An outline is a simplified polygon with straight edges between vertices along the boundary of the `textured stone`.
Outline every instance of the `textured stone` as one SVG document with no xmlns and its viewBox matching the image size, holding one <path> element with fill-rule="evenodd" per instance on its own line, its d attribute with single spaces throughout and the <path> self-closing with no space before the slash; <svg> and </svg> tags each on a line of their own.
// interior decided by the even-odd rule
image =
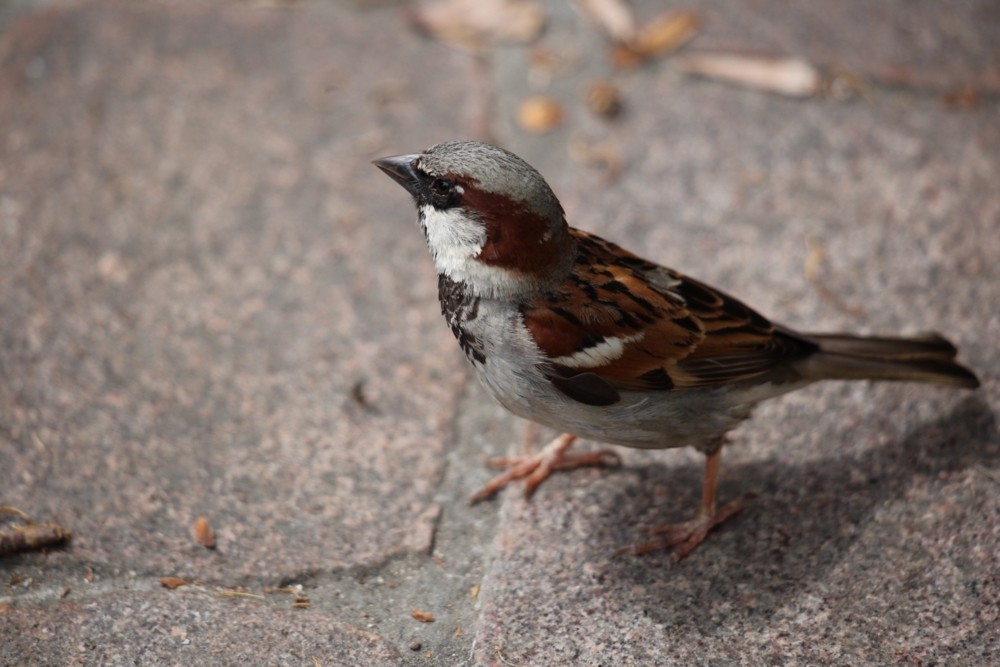
<svg viewBox="0 0 1000 667">
<path fill-rule="evenodd" d="M 362 665 L 378 667 L 403 664 L 398 654 L 377 635 L 305 610 L 288 608 L 290 595 L 275 595 L 264 601 L 248 598 L 221 598 L 209 591 L 185 587 L 172 591 L 116 592 L 85 600 L 60 602 L 45 608 L 35 607 L 9 610 L 0 621 L 0 641 L 4 648 L 0 658 L 2 667 L 25 665 L 40 667 L 69 664 L 92 665 L 188 665 L 192 666 L 321 665 Z"/>
<path fill-rule="evenodd" d="M 551 179 L 572 223 L 735 294 L 779 322 L 803 329 L 896 333 L 938 330 L 953 339 L 985 385 L 975 393 L 921 386 L 864 383 L 819 385 L 762 405 L 723 453 L 720 501 L 755 492 L 758 498 L 673 569 L 665 566 L 670 553 L 612 557 L 615 548 L 645 539 L 638 528 L 692 517 L 700 497 L 703 457 L 692 452 L 640 452 L 622 449 L 624 469 L 566 473 L 551 478 L 527 503 L 516 488 L 505 492 L 495 560 L 483 584 L 484 612 L 475 646 L 480 664 L 614 665 L 945 664 L 989 665 L 1000 646 L 1000 576 L 994 556 L 1000 549 L 1000 486 L 980 470 L 1000 468 L 1000 442 L 995 415 L 1000 406 L 1000 320 L 992 304 L 1000 302 L 1000 193 L 995 186 L 1000 170 L 1000 124 L 993 102 L 973 111 L 949 111 L 936 98 L 908 91 L 876 90 L 867 102 L 794 101 L 672 73 L 665 64 L 618 76 L 628 111 L 618 124 L 578 114 L 566 132 L 589 145 L 611 147 L 622 159 L 621 177 L 570 159 Z M 555 154 L 559 138 L 534 139 L 511 131 L 514 152 Z M 819 32 L 801 12 L 784 15 L 774 28 L 794 35 Z M 848 20 L 844 2 L 835 34 L 865 33 L 860 18 Z M 819 252 L 816 277 L 825 294 L 807 276 L 806 263 Z"/>
<path fill-rule="evenodd" d="M 0 318 L 0 422 L 0 477 L 5 502 L 74 530 L 73 545 L 50 561 L 224 580 L 251 575 L 269 579 L 429 549 L 439 508 L 433 500 L 464 363 L 437 315 L 435 278 L 404 198 L 389 199 L 369 159 L 445 139 L 460 131 L 470 98 L 466 60 L 412 36 L 393 13 L 379 25 L 350 11 L 296 12 L 129 3 L 45 13 L 26 19 L 5 34 L 0 52 L 0 124 L 7 129 L 0 152 Z M 204 550 L 191 536 L 196 517 L 207 516 L 216 532 L 218 551 Z M 437 73 L 433 92 L 411 82 L 425 68 Z"/>
<path fill-rule="evenodd" d="M 396 10 L 355 11 L 325 5 L 281 12 L 220 3 L 103 4 L 39 14 L 6 28 L 0 40 L 0 481 L 4 502 L 75 530 L 71 547 L 0 561 L 0 664 L 313 664 L 485 664 L 606 665 L 989 664 L 1000 649 L 1000 484 L 1000 443 L 995 416 L 1000 405 L 1000 202 L 993 3 L 696 2 L 706 28 L 687 48 L 805 57 L 825 68 L 842 64 L 875 84 L 865 99 L 847 103 L 793 101 L 675 73 L 664 60 L 624 73 L 611 73 L 604 41 L 568 3 L 552 0 L 541 52 L 511 46 L 478 63 L 414 35 Z M 613 549 L 642 539 L 641 526 L 687 519 L 699 498 L 703 461 L 694 452 L 623 452 L 624 468 L 559 473 L 525 502 L 516 483 L 496 503 L 464 504 L 488 475 L 481 458 L 516 448 L 516 425 L 466 376 L 461 355 L 438 314 L 433 271 L 404 193 L 367 161 L 486 130 L 541 169 L 560 195 L 572 223 L 721 287 L 792 327 L 879 332 L 942 331 L 985 382 L 978 392 L 868 383 L 821 385 L 763 404 L 723 453 L 721 501 L 752 491 L 759 497 L 672 570 L 665 554 L 612 558 Z M 530 138 L 512 123 L 521 99 L 549 94 L 566 106 L 567 123 L 548 135 Z M 609 123 L 584 109 L 586 84 L 609 75 L 623 94 L 623 114 Z M 581 146 L 602 146 L 621 156 L 620 175 L 580 163 Z M 970 83 L 986 93 L 971 110 L 949 110 L 938 94 Z M 201 548 L 191 531 L 202 515 L 216 532 L 217 551 Z M 301 583 L 311 608 L 291 610 L 292 597 L 263 587 Z M 264 595 L 265 600 L 212 597 L 219 583 Z M 155 582 L 166 574 L 208 584 L 168 591 Z M 641 21 L 664 10 L 662 3 L 636 1 Z M 435 623 L 414 621 L 412 610 L 428 610 Z M 554 71 L 528 68 L 549 55 Z"/>
</svg>

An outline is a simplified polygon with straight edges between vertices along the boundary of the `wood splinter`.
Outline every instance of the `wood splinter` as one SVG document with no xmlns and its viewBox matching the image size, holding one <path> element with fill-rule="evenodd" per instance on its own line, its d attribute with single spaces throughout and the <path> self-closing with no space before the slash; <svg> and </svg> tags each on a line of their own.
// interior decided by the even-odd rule
<svg viewBox="0 0 1000 667">
<path fill-rule="evenodd" d="M 67 542 L 72 539 L 72 531 L 54 523 L 35 524 L 31 518 L 24 512 L 12 507 L 0 507 L 0 514 L 12 514 L 21 518 L 27 524 L 23 526 L 12 526 L 8 529 L 0 530 L 0 556 L 22 552 L 37 550 Z"/>
</svg>

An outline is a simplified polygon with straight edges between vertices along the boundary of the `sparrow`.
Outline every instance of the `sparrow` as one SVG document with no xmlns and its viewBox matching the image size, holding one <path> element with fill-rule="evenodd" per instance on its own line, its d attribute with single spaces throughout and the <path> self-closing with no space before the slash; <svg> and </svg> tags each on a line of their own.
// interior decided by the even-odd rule
<svg viewBox="0 0 1000 667">
<path fill-rule="evenodd" d="M 486 390 L 511 413 L 564 433 L 537 454 L 495 461 L 509 470 L 489 482 L 472 500 L 490 497 L 512 480 L 527 476 L 526 496 L 555 470 L 619 460 L 613 452 L 567 453 L 577 437 L 637 448 L 694 447 L 706 455 L 702 500 L 693 520 L 652 529 L 663 537 L 619 550 L 637 553 L 676 546 L 670 560 L 678 561 L 704 540 L 711 529 L 743 508 L 747 497 L 716 507 L 716 486 L 725 434 L 750 416 L 755 404 L 822 380 L 878 380 L 907 381 L 971 389 L 980 386 L 974 373 L 954 361 L 958 350 L 940 335 L 929 334 L 906 338 L 804 333 L 773 323 L 730 295 L 634 254 L 595 235 L 568 226 L 561 204 L 540 173 L 510 151 L 477 141 L 449 141 L 415 154 L 380 158 L 372 162 L 411 194 L 438 274 L 440 305 L 450 328 Z"/>
</svg>

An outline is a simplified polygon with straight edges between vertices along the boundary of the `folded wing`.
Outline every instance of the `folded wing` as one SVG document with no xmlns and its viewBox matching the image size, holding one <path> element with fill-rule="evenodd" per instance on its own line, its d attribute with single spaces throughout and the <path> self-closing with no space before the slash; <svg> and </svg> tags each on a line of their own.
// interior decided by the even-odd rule
<svg viewBox="0 0 1000 667">
<path fill-rule="evenodd" d="M 677 273 L 636 256 L 596 236 L 573 229 L 579 247 L 576 269 L 558 288 L 522 308 L 524 321 L 536 342 L 551 360 L 555 385 L 586 372 L 589 386 L 595 386 L 594 376 L 616 390 L 677 390 L 717 386 L 787 369 L 787 364 L 815 352 L 817 345 L 777 327 L 738 300 Z M 604 390 L 601 400 L 607 401 L 610 394 Z"/>
</svg>

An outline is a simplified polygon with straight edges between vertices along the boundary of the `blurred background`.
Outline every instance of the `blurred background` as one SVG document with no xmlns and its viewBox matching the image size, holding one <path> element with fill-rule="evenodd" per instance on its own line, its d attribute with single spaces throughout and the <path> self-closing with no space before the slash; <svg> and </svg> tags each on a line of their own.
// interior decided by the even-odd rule
<svg viewBox="0 0 1000 667">
<path fill-rule="evenodd" d="M 550 665 L 989 664 L 1000 649 L 1000 440 L 995 419 L 1000 399 L 1000 5 L 992 0 L 832 0 L 824 3 L 770 0 L 131 1 L 7 0 L 0 2 L 0 505 L 18 509 L 0 520 L 0 664 Z M 612 558 L 615 548 L 636 541 L 639 527 L 684 518 L 700 493 L 701 460 L 694 453 L 622 451 L 623 468 L 561 473 L 526 502 L 515 485 L 495 501 L 468 507 L 468 497 L 490 477 L 482 460 L 534 446 L 553 434 L 525 431 L 477 386 L 439 312 L 434 271 L 406 194 L 368 163 L 458 137 L 490 141 L 516 152 L 541 171 L 562 201 L 570 223 L 735 294 L 775 320 L 799 329 L 946 334 L 984 383 L 976 393 L 870 383 L 819 385 L 766 404 L 734 434 L 723 465 L 721 500 L 754 491 L 758 500 L 673 570 L 657 557 Z"/>
</svg>

